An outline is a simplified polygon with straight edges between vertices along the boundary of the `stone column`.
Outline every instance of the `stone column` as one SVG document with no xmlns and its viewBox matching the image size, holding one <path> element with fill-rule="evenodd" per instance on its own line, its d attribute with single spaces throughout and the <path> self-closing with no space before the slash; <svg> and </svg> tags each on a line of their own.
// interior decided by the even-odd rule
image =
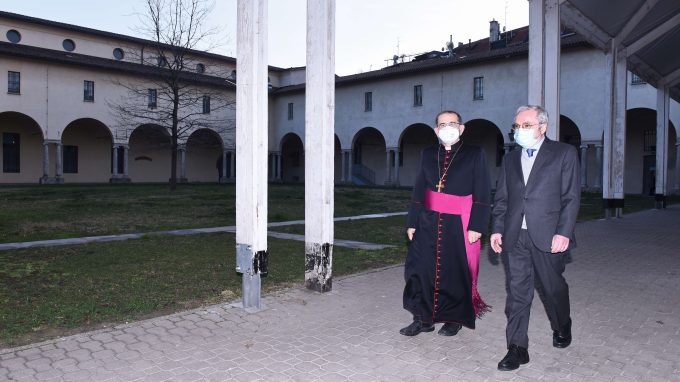
<svg viewBox="0 0 680 382">
<path fill-rule="evenodd" d="M 598 191 L 602 191 L 602 184 L 603 152 L 603 143 L 599 143 L 595 145 L 596 167 L 596 173 L 595 182 L 593 188 Z"/>
<path fill-rule="evenodd" d="M 56 146 L 55 159 L 55 183 L 64 183 L 63 174 L 63 168 L 62 164 L 63 158 L 62 149 L 62 145 L 61 141 L 55 142 Z"/>
<path fill-rule="evenodd" d="M 329 292 L 332 288 L 332 267 L 334 232 L 334 156 L 335 152 L 334 133 L 335 89 L 335 0 L 307 0 L 307 33 L 305 117 L 305 287 L 320 292 Z"/>
<path fill-rule="evenodd" d="M 588 185 L 587 171 L 588 163 L 588 144 L 581 144 L 580 148 L 581 150 L 581 161 L 580 165 L 581 175 L 581 189 L 587 189 Z"/>
<path fill-rule="evenodd" d="M 186 146 L 184 145 L 178 145 L 179 157 L 179 176 L 178 183 L 185 183 L 187 182 L 186 173 Z"/>
<path fill-rule="evenodd" d="M 395 154 L 394 173 L 394 177 L 393 182 L 395 186 L 399 186 L 399 168 L 400 164 L 399 157 L 399 148 L 395 149 Z"/>
<path fill-rule="evenodd" d="M 676 194 L 680 194 L 680 137 L 678 137 L 675 144 L 676 148 L 675 174 L 673 193 Z"/>
<path fill-rule="evenodd" d="M 346 150 L 342 150 L 342 182 L 347 183 L 351 182 L 351 150 L 345 149 Z"/>
<path fill-rule="evenodd" d="M 234 181 L 236 178 L 236 151 L 232 149 L 233 150 L 229 150 L 230 168 L 229 180 Z"/>
<path fill-rule="evenodd" d="M 389 147 L 386 150 L 385 176 L 384 185 L 388 185 L 392 183 L 391 174 L 391 161 L 392 151 Z"/>
<path fill-rule="evenodd" d="M 227 159 L 228 151 L 227 149 L 223 149 L 222 152 L 222 167 L 221 176 L 219 182 L 222 183 L 226 183 L 227 179 L 227 167 L 228 163 Z"/>
<path fill-rule="evenodd" d="M 123 148 L 123 174 L 124 178 L 129 179 L 129 174 L 128 167 L 129 159 L 128 161 L 129 155 L 129 148 L 127 144 L 126 144 L 122 146 Z"/>
<path fill-rule="evenodd" d="M 281 170 L 281 154 L 282 153 L 278 152 L 276 154 L 276 168 L 275 166 L 276 174 L 276 180 L 277 182 L 281 182 L 282 181 Z"/>
<path fill-rule="evenodd" d="M 41 179 L 40 177 L 39 183 L 44 184 L 49 182 L 49 142 L 44 140 L 43 145 L 43 162 L 42 160 L 43 168 L 43 175 Z"/>
<path fill-rule="evenodd" d="M 115 144 L 113 144 L 112 155 L 112 178 L 116 178 L 118 175 L 118 149 L 119 145 Z"/>
</svg>

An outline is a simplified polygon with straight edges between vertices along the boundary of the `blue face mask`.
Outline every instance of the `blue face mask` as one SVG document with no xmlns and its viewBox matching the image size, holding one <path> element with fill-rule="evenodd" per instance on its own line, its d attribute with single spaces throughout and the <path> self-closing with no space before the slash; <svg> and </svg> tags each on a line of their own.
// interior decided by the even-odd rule
<svg viewBox="0 0 680 382">
<path fill-rule="evenodd" d="M 538 139 L 535 137 L 535 133 L 534 129 L 520 129 L 522 128 L 514 130 L 514 138 L 515 142 L 524 148 L 529 148 L 533 146 L 537 143 Z"/>
</svg>

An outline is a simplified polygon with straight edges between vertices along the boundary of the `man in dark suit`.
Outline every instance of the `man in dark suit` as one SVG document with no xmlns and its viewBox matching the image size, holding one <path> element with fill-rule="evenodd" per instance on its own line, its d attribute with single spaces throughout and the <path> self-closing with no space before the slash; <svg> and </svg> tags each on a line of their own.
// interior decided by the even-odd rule
<svg viewBox="0 0 680 382">
<path fill-rule="evenodd" d="M 529 361 L 527 332 L 533 294 L 535 277 L 545 293 L 545 306 L 553 333 L 553 346 L 565 349 L 571 342 L 571 324 L 568 286 L 563 276 L 566 252 L 575 246 L 574 229 L 580 204 L 579 160 L 575 148 L 570 145 L 550 140 L 545 135 L 548 123 L 548 113 L 540 106 L 527 105 L 518 108 L 513 126 L 515 140 L 523 149 L 510 152 L 505 156 L 498 180 L 493 209 L 493 222 L 490 240 L 491 248 L 497 253 L 506 252 L 508 256 L 508 272 L 509 286 L 506 310 L 507 320 L 506 332 L 508 352 L 498 365 L 498 370 L 513 370 Z"/>
</svg>

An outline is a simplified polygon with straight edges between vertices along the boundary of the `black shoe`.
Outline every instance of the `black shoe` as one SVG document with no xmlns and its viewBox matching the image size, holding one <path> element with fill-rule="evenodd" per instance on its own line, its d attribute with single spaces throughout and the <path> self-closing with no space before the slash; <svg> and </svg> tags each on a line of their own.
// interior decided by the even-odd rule
<svg viewBox="0 0 680 382">
<path fill-rule="evenodd" d="M 571 329 L 571 325 L 572 321 L 569 319 L 568 323 L 563 326 L 560 330 L 553 330 L 553 346 L 557 348 L 565 348 L 569 346 L 572 340 Z"/>
<path fill-rule="evenodd" d="M 499 362 L 498 366 L 498 370 L 505 371 L 509 371 L 517 369 L 521 364 L 525 364 L 529 362 L 529 358 L 528 349 L 512 344 L 508 347 L 508 351 L 504 358 Z"/>
<path fill-rule="evenodd" d="M 453 323 L 445 323 L 440 329 L 438 332 L 439 335 L 446 336 L 454 336 L 459 332 L 462 327 L 462 325 L 461 324 Z"/>
<path fill-rule="evenodd" d="M 414 336 L 422 332 L 430 332 L 434 330 L 434 324 L 424 324 L 420 321 L 414 321 L 408 326 L 400 329 L 400 334 L 407 336 Z"/>
</svg>

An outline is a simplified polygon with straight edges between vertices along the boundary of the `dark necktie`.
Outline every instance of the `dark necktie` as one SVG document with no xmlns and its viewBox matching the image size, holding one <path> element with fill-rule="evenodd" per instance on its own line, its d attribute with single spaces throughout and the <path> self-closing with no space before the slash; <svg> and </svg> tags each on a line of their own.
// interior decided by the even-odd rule
<svg viewBox="0 0 680 382">
<path fill-rule="evenodd" d="M 533 156 L 535 151 L 538 151 L 535 149 L 526 149 L 528 156 L 528 157 L 532 157 Z"/>
</svg>

